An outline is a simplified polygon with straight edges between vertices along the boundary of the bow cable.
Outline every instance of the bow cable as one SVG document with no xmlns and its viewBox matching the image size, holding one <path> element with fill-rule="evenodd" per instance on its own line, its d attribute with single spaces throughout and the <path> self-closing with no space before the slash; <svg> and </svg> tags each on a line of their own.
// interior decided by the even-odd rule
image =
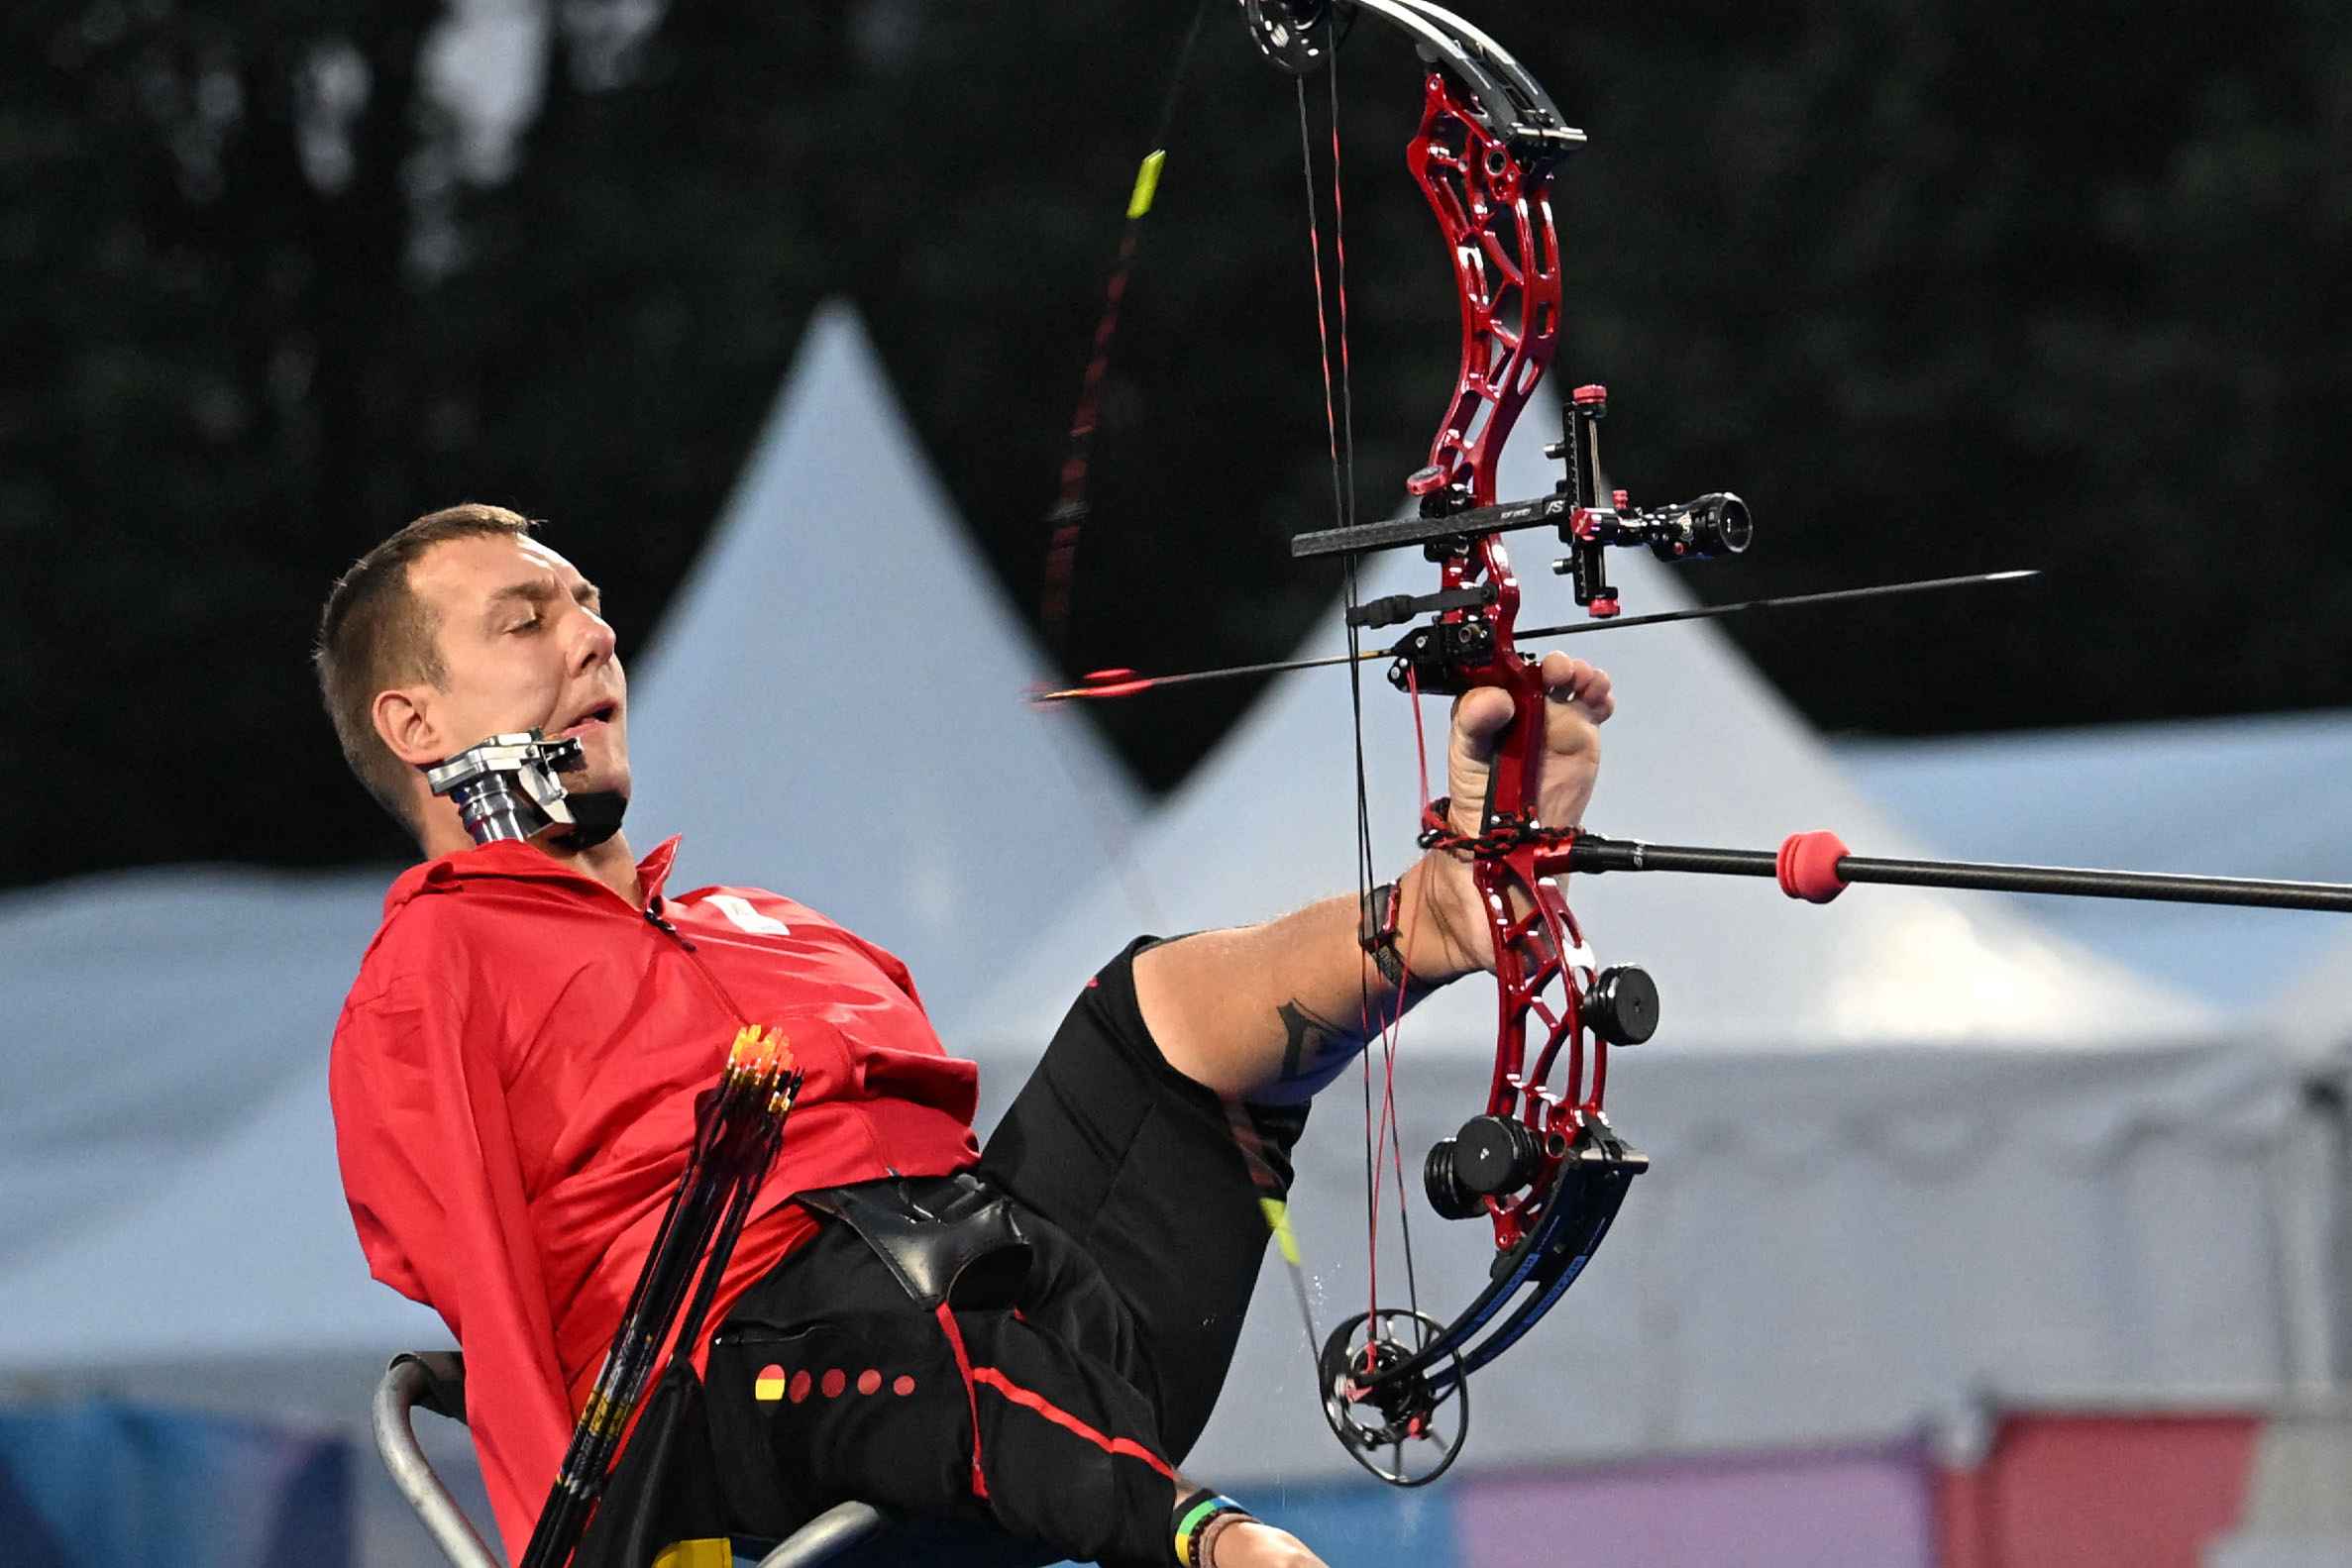
<svg viewBox="0 0 2352 1568">
<path fill-rule="evenodd" d="M 1349 530 L 1357 524 L 1351 374 L 1346 288 L 1337 37 L 1325 55 L 1331 139 L 1334 268 L 1327 302 L 1313 140 L 1304 75 L 1295 81 L 1309 226 L 1308 233 L 1331 461 L 1335 524 Z M 1382 1089 L 1375 1108 L 1370 1039 L 1359 1059 L 1365 1125 L 1367 1283 L 1370 1311 L 1378 1311 L 1378 1235 L 1383 1152 L 1393 1160 L 1409 1307 L 1419 1322 L 1418 1287 L 1396 1110 L 1395 1066 L 1410 974 L 1397 987 L 1391 999 L 1374 996 L 1368 961 L 1360 983 L 1358 1027 L 1380 1042 Z M 1359 910 L 1368 910 L 1377 877 L 1363 732 L 1358 565 L 1353 554 L 1342 556 L 1342 588 L 1347 611 L 1356 829 L 1356 883 Z M 1336 394 L 1333 367 L 1335 335 L 1338 367 Z M 1421 719 L 1417 703 L 1415 717 L 1418 737 Z"/>
</svg>

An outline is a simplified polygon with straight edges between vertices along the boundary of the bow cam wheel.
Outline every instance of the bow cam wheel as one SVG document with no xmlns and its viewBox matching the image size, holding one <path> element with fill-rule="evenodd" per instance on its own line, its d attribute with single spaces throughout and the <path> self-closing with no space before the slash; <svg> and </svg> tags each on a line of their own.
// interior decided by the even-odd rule
<svg viewBox="0 0 2352 1568">
<path fill-rule="evenodd" d="M 1390 1485 L 1412 1487 L 1433 1482 L 1452 1464 L 1467 1435 L 1467 1395 L 1458 1355 L 1447 1352 L 1432 1366 L 1399 1378 L 1393 1375 L 1436 1339 L 1444 1326 L 1427 1314 L 1402 1308 L 1382 1308 L 1344 1320 L 1328 1338 L 1318 1361 L 1326 1419 L 1347 1452 L 1368 1472 Z"/>
</svg>

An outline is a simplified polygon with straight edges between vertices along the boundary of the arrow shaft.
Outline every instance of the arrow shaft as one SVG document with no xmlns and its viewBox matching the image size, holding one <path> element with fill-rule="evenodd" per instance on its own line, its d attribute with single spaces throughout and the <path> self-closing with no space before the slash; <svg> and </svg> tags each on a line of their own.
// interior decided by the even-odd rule
<svg viewBox="0 0 2352 1568">
<path fill-rule="evenodd" d="M 1720 617 L 1763 610 L 1823 605 L 1919 592 L 2023 580 L 2040 575 L 2037 569 L 2022 569 L 1769 597 L 1609 619 L 1596 619 L 1563 625 L 1523 630 L 1517 635 L 1527 638 L 1562 636 Z"/>
<path fill-rule="evenodd" d="M 1770 597 L 1628 617 L 1602 619 L 1518 631 L 1519 638 L 1549 638 L 1712 618 L 1770 609 L 1818 606 L 1872 598 L 2021 580 L 2040 575 L 2039 570 L 2023 569 Z M 1093 685 L 1034 692 L 1031 699 L 1041 703 L 1119 698 L 1165 687 L 1371 662 L 1396 657 L 1402 650 L 1394 646 L 1355 653 L 1260 663 L 1156 677 L 1120 676 Z"/>
</svg>

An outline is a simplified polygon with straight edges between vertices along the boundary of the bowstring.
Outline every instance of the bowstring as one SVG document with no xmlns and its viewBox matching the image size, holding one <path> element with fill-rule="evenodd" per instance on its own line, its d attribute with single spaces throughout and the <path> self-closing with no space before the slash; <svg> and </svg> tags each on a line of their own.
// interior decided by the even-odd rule
<svg viewBox="0 0 2352 1568">
<path fill-rule="evenodd" d="M 1374 1179 L 1371 1205 L 1377 1223 L 1379 1143 L 1385 1140 L 1396 1175 L 1396 1195 L 1409 1307 L 1419 1323 L 1418 1286 L 1397 1111 L 1396 1065 L 1401 1043 L 1401 1026 L 1412 979 L 1401 950 L 1410 944 L 1400 932 L 1400 975 L 1380 1027 L 1383 1088 L 1373 1154 Z M 1345 476 L 1345 523 L 1351 527 L 1358 522 L 1355 484 L 1352 383 L 1346 289 L 1338 57 L 1338 37 L 1336 33 L 1329 57 L 1332 181 L 1340 373 L 1340 408 Z M 1354 730 L 1360 891 L 1368 892 L 1375 875 L 1361 718 L 1361 660 L 1350 664 Z M 1360 601 L 1354 558 L 1348 556 L 1345 589 L 1350 609 Z M 1418 685 L 1411 690 L 1417 737 L 1421 734 Z M 1367 1308 L 1378 1313 L 1376 1289 Z M 1377 1247 L 1368 1275 L 1376 1272 Z"/>
<path fill-rule="evenodd" d="M 1345 461 L 1345 522 L 1351 527 L 1358 521 L 1355 487 L 1352 385 L 1346 292 L 1338 58 L 1340 33 L 1335 33 L 1329 57 L 1334 234 L 1339 327 L 1341 423 Z M 1401 949 L 1409 944 L 1400 932 L 1400 976 L 1380 1031 L 1383 1060 L 1383 1084 L 1380 1128 L 1396 1172 L 1396 1194 L 1410 1308 L 1419 1322 L 1418 1287 L 1396 1104 L 1395 1072 L 1411 980 Z M 1368 893 L 1374 874 L 1369 803 L 1361 721 L 1361 660 L 1350 661 L 1353 709 L 1360 889 Z M 1350 609 L 1360 600 L 1352 556 L 1348 558 L 1345 589 Z M 1409 690 L 1418 740 L 1422 726 L 1417 682 Z M 1377 1143 L 1373 1207 L 1377 1213 Z M 1369 1306 L 1377 1312 L 1376 1297 Z M 1417 927 L 1421 910 L 1413 914 Z"/>
<path fill-rule="evenodd" d="M 1351 366 L 1346 292 L 1338 52 L 1336 40 L 1326 59 L 1331 140 L 1334 276 L 1327 301 L 1311 123 L 1303 77 L 1296 88 L 1322 375 L 1329 437 L 1335 525 L 1343 528 L 1357 523 Z M 1396 1110 L 1395 1068 L 1400 1027 L 1411 977 L 1408 972 L 1386 1006 L 1373 993 L 1369 963 L 1359 981 L 1359 1026 L 1380 1041 L 1382 1089 L 1375 1111 L 1370 1050 L 1358 1058 L 1365 1125 L 1367 1275 L 1367 1337 L 1379 1334 L 1379 1215 L 1383 1153 L 1393 1163 L 1410 1308 L 1418 1315 L 1418 1287 Z M 1359 909 L 1368 910 L 1376 873 L 1363 726 L 1361 632 L 1350 614 L 1346 627 L 1356 824 L 1356 879 Z M 1343 596 L 1350 611 L 1361 602 L 1357 558 L 1342 556 Z M 1336 393 L 1333 369 L 1335 315 L 1338 366 Z"/>
</svg>

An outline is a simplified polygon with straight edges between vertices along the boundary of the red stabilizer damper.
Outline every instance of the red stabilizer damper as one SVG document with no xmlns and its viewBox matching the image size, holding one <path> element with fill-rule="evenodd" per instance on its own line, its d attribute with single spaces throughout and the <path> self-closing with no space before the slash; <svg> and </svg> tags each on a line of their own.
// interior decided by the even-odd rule
<svg viewBox="0 0 2352 1568">
<path fill-rule="evenodd" d="M 1847 845 L 1831 831 L 1821 830 L 1789 835 L 1776 855 L 1776 873 L 1779 886 L 1788 896 L 1816 903 L 1825 903 L 1835 898 L 1849 885 L 1838 875 L 1837 862 L 1850 853 Z"/>
</svg>

